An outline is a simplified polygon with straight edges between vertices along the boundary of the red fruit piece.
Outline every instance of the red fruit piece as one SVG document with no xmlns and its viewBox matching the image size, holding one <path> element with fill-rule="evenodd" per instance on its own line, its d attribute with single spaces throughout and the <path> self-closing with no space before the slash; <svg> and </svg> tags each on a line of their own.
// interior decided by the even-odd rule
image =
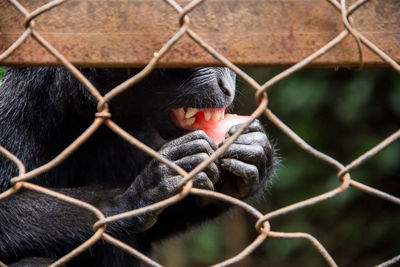
<svg viewBox="0 0 400 267">
<path fill-rule="evenodd" d="M 224 119 L 217 122 L 211 120 L 207 121 L 203 118 L 197 118 L 196 122 L 198 127 L 202 130 L 217 144 L 222 143 L 225 139 L 225 135 L 233 125 L 234 126 L 245 122 L 251 117 L 247 116 L 242 116 L 234 114 L 225 114 Z"/>
</svg>

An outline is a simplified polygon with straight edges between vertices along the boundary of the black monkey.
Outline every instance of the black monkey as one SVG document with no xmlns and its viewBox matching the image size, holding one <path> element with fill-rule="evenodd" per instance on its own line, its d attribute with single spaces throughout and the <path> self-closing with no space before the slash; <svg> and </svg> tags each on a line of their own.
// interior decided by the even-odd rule
<svg viewBox="0 0 400 267">
<path fill-rule="evenodd" d="M 190 126 L 192 120 L 185 118 L 191 107 L 208 113 L 208 119 L 218 119 L 215 111 L 228 107 L 232 103 L 235 93 L 235 74 L 226 68 L 199 68 L 195 69 L 157 69 L 139 83 L 117 97 L 110 104 L 112 119 L 128 132 L 189 172 L 218 148 L 215 144 L 202 130 L 188 131 L 179 126 L 178 119 Z M 84 87 L 64 68 L 9 68 L 5 73 L 0 90 L 0 144 L 13 153 L 31 170 L 50 161 L 82 133 L 93 121 L 97 103 Z M 127 143 L 103 125 L 89 140 L 58 167 L 32 180 L 33 182 L 88 202 L 99 208 L 108 216 L 148 205 L 176 194 L 176 186 L 181 177 L 168 168 Z M 17 266 L 42 266 L 66 254 L 86 240 L 93 234 L 92 224 L 98 220 L 91 213 L 53 198 L 27 190 L 21 191 L 0 201 L 0 261 Z M 257 120 L 246 130 L 224 155 L 195 177 L 193 186 L 226 193 L 243 199 L 254 195 L 262 189 L 272 168 L 274 159 L 273 150 L 261 125 Z M 108 233 L 151 256 L 151 243 L 184 230 L 191 226 L 216 216 L 230 208 L 227 204 L 211 200 L 201 201 L 196 197 L 190 196 L 179 203 L 167 208 L 163 211 L 113 223 L 107 227 Z M 126 253 L 100 241 L 68 264 L 72 266 L 140 266 L 140 262 Z M 130 77 L 140 70 L 134 69 L 81 69 L 83 73 L 103 94 Z M 16 167 L 4 158 L 0 156 L 0 191 L 4 191 L 10 187 L 10 179 L 18 174 Z M 180 118 L 174 117 L 172 110 L 183 112 L 184 116 Z M 232 135 L 239 126 L 233 126 L 227 135 Z"/>
</svg>

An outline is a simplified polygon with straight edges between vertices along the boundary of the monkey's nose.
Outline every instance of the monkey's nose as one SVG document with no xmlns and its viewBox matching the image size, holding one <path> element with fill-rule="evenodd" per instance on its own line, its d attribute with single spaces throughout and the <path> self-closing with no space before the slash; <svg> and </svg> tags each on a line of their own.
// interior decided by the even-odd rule
<svg viewBox="0 0 400 267">
<path fill-rule="evenodd" d="M 235 84 L 236 76 L 234 72 L 227 68 L 217 68 L 215 69 L 217 76 L 217 82 L 218 86 L 221 91 L 228 99 L 232 99 L 234 97 L 235 93 Z"/>
<path fill-rule="evenodd" d="M 231 91 L 228 87 L 230 86 L 228 85 L 222 81 L 219 81 L 218 85 L 220 89 L 226 96 L 230 97 L 232 96 L 232 92 Z"/>
</svg>

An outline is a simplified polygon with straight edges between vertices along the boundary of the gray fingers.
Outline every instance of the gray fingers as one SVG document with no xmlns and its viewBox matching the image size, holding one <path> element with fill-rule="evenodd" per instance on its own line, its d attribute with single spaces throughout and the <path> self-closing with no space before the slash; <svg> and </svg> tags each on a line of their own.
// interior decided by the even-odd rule
<svg viewBox="0 0 400 267">
<path fill-rule="evenodd" d="M 222 158 L 231 158 L 241 160 L 241 161 L 255 165 L 264 165 L 262 164 L 266 162 L 267 159 L 263 148 L 260 144 L 254 145 L 239 144 L 233 143 L 221 157 Z"/>
<path fill-rule="evenodd" d="M 180 167 L 189 172 L 204 161 L 208 159 L 209 157 L 217 148 L 214 142 L 202 131 L 195 131 L 189 133 L 166 144 L 159 151 L 161 155 L 170 160 Z M 213 162 L 212 162 L 193 178 L 193 183 L 194 187 L 212 190 L 214 190 L 214 184 L 219 181 L 219 171 L 217 165 Z M 171 183 L 177 183 L 177 179 L 181 179 L 182 177 L 176 175 L 176 173 L 166 165 L 162 164 L 160 167 L 160 174 L 171 178 Z"/>
<path fill-rule="evenodd" d="M 242 135 L 247 133 L 254 132 L 260 132 L 264 133 L 265 132 L 263 127 L 259 121 L 257 120 L 256 120 L 248 126 L 243 132 Z M 226 135 L 226 137 L 228 137 L 234 134 L 242 125 L 243 124 L 239 124 L 231 127 Z"/>
<path fill-rule="evenodd" d="M 221 167 L 227 171 L 243 179 L 244 185 L 254 185 L 258 184 L 259 180 L 259 175 L 257 167 L 253 165 L 234 159 L 222 159 L 221 162 Z"/>
<path fill-rule="evenodd" d="M 185 171 L 189 172 L 204 161 L 208 159 L 210 157 L 206 154 L 205 153 L 201 153 L 197 154 L 188 156 L 174 162 L 179 166 L 182 167 Z M 219 180 L 219 171 L 215 163 L 213 162 L 207 166 L 207 167 L 203 169 L 203 171 L 214 184 Z"/>
</svg>

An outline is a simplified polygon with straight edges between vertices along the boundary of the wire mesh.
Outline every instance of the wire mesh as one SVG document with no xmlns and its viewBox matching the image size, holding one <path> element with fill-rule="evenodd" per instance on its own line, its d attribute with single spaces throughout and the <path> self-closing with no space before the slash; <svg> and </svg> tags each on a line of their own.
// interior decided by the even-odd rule
<svg viewBox="0 0 400 267">
<path fill-rule="evenodd" d="M 311 55 L 262 84 L 257 83 L 253 78 L 248 75 L 215 50 L 190 28 L 189 13 L 206 0 L 194 0 L 183 7 L 173 0 L 162 0 L 178 12 L 180 27 L 173 37 L 169 39 L 140 72 L 116 87 L 103 96 L 77 68 L 73 65 L 35 30 L 35 18 L 67 1 L 65 0 L 53 0 L 31 12 L 16 0 L 8 0 L 25 18 L 24 25 L 26 29 L 22 35 L 7 49 L 0 56 L 0 62 L 7 58 L 31 36 L 51 54 L 59 60 L 87 89 L 98 100 L 98 110 L 92 125 L 88 128 L 72 143 L 51 161 L 27 173 L 24 164 L 11 152 L 0 146 L 0 153 L 7 159 L 14 163 L 19 171 L 19 175 L 11 180 L 13 187 L 0 194 L 0 201 L 16 193 L 22 188 L 38 192 L 84 209 L 94 214 L 99 219 L 94 225 L 94 233 L 90 238 L 72 251 L 55 262 L 50 266 L 59 266 L 69 261 L 87 249 L 101 239 L 127 252 L 150 266 L 160 266 L 160 264 L 128 245 L 113 237 L 105 232 L 107 225 L 113 222 L 130 218 L 164 208 L 184 199 L 188 195 L 205 196 L 233 204 L 243 209 L 257 219 L 255 227 L 259 234 L 255 240 L 235 256 L 213 266 L 227 266 L 240 261 L 250 254 L 268 238 L 293 239 L 305 239 L 315 248 L 330 266 L 338 266 L 324 246 L 314 237 L 307 233 L 285 233 L 272 231 L 269 223 L 271 219 L 305 208 L 334 197 L 344 192 L 350 187 L 355 188 L 400 206 L 400 198 L 353 180 L 350 176 L 350 172 L 400 138 L 400 129 L 350 163 L 346 165 L 314 148 L 293 131 L 269 109 L 267 94 L 268 90 L 277 83 L 303 68 L 326 53 L 351 34 L 357 44 L 359 53 L 359 69 L 363 67 L 363 57 L 361 46 L 366 46 L 396 71 L 400 73 L 400 65 L 387 55 L 353 27 L 349 16 L 370 0 L 360 0 L 348 7 L 345 0 L 328 0 L 341 16 L 345 29 L 329 42 Z M 185 35 L 189 36 L 196 43 L 225 66 L 230 68 L 254 89 L 256 98 L 259 103 L 256 109 L 246 123 L 213 154 L 205 161 L 188 173 L 147 146 L 125 131 L 112 121 L 107 103 L 149 74 L 164 55 Z M 216 192 L 192 187 L 192 179 L 226 150 L 233 143 L 252 121 L 263 114 L 297 145 L 306 152 L 335 168 L 341 183 L 337 188 L 319 195 L 264 214 L 248 204 L 236 198 Z M 61 163 L 91 137 L 98 130 L 101 125 L 105 125 L 122 138 L 160 162 L 164 163 L 183 177 L 179 185 L 181 191 L 173 196 L 151 205 L 112 216 L 107 217 L 97 208 L 87 203 L 71 197 L 34 184 L 29 181 L 41 174 L 45 173 Z M 400 261 L 400 256 L 395 256 L 377 266 L 390 266 Z M 5 266 L 0 260 L 0 266 Z"/>
</svg>

